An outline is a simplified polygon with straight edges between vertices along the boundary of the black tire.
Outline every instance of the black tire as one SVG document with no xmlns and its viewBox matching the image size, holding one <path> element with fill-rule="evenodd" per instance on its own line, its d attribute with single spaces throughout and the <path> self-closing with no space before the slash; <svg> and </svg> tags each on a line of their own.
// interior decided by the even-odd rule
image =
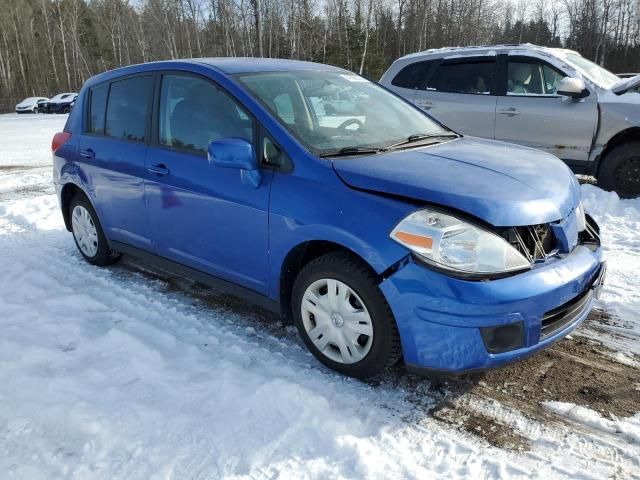
<svg viewBox="0 0 640 480">
<path fill-rule="evenodd" d="M 62 114 L 66 114 L 70 113 L 70 107 L 66 106 L 62 108 Z"/>
<path fill-rule="evenodd" d="M 603 159 L 599 170 L 598 179 L 598 185 L 602 188 L 609 191 L 615 191 L 622 198 L 632 198 L 640 196 L 640 142 L 637 141 L 624 144 L 616 147 L 607 154 Z"/>
<path fill-rule="evenodd" d="M 110 249 L 97 215 L 89 200 L 82 194 L 76 194 L 71 201 L 68 212 L 72 230 L 74 241 L 78 250 L 86 261 L 93 265 L 100 266 L 107 266 L 112 264 L 117 261 L 120 255 Z M 98 241 L 97 250 L 94 256 L 88 256 L 82 249 L 79 244 L 74 231 L 73 220 L 73 215 L 74 209 L 78 206 L 83 207 L 89 214 L 96 230 Z"/>
<path fill-rule="evenodd" d="M 397 327 L 391 310 L 377 284 L 376 279 L 372 272 L 355 257 L 345 252 L 332 252 L 315 259 L 306 265 L 299 273 L 294 283 L 292 294 L 292 312 L 294 322 L 306 346 L 317 359 L 327 367 L 352 377 L 364 379 L 378 375 L 396 363 L 401 355 L 401 347 Z M 316 281 L 327 278 L 338 280 L 349 286 L 363 302 L 370 315 L 373 329 L 373 337 L 371 347 L 363 359 L 355 363 L 340 363 L 329 358 L 320 351 L 311 340 L 304 326 L 302 316 L 302 302 L 305 290 Z"/>
</svg>

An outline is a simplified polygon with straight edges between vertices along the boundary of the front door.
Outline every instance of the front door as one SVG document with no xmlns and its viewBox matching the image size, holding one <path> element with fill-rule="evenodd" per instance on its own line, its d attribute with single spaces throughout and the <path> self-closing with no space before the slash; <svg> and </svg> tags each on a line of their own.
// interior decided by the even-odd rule
<svg viewBox="0 0 640 480">
<path fill-rule="evenodd" d="M 154 127 L 157 131 L 157 141 L 149 148 L 146 161 L 147 175 L 145 190 L 155 252 L 162 256 L 264 294 L 268 288 L 268 208 L 271 173 L 268 169 L 263 172 L 260 184 L 256 187 L 242 183 L 239 170 L 222 168 L 212 165 L 207 159 L 207 147 L 210 141 L 220 138 L 237 137 L 253 142 L 255 127 L 253 119 L 227 94 L 207 79 L 195 75 L 166 73 L 162 75 L 158 114 Z"/>
<path fill-rule="evenodd" d="M 496 121 L 495 138 L 543 150 L 553 154 L 564 160 L 584 161 L 588 160 L 591 145 L 597 124 L 597 95 L 593 92 L 583 99 L 574 99 L 556 94 L 557 83 L 566 75 L 553 66 L 536 58 L 509 56 L 506 62 L 506 91 L 504 95 L 499 96 L 496 109 Z"/>
</svg>

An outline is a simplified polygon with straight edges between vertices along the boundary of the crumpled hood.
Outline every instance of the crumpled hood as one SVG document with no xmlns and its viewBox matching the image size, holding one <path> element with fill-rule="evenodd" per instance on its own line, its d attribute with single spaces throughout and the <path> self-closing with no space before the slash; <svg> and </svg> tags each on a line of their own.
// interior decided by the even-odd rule
<svg viewBox="0 0 640 480">
<path fill-rule="evenodd" d="M 454 208 L 475 216 L 494 226 L 515 226 L 547 223 L 559 220 L 567 216 L 579 202 L 580 192 L 579 184 L 570 169 L 555 156 L 540 151 L 501 142 L 470 137 L 464 137 L 438 145 L 372 156 L 335 159 L 332 164 L 340 178 L 349 186 L 364 190 L 400 196 Z"/>
<path fill-rule="evenodd" d="M 24 100 L 16 105 L 16 107 L 21 107 L 19 108 L 33 106 L 37 103 L 34 101 L 28 101 Z"/>
<path fill-rule="evenodd" d="M 626 79 L 623 79 L 612 87 L 611 91 L 617 95 L 621 95 L 630 91 L 630 90 L 634 90 L 640 87 L 640 75 Z"/>
</svg>

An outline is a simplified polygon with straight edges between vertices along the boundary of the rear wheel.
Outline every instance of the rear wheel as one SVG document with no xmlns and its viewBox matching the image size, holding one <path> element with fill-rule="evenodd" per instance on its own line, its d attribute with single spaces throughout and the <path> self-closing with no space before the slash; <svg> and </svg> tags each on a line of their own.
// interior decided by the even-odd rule
<svg viewBox="0 0 640 480">
<path fill-rule="evenodd" d="M 65 105 L 62 109 L 62 113 L 65 114 L 71 113 L 70 112 L 70 107 L 66 106 Z"/>
<path fill-rule="evenodd" d="M 306 346 L 319 361 L 336 371 L 358 378 L 367 378 L 377 375 L 395 363 L 400 356 L 401 351 L 399 337 L 394 318 L 389 306 L 377 285 L 376 279 L 369 269 L 351 255 L 341 252 L 327 254 L 312 261 L 301 270 L 294 284 L 292 300 L 294 322 Z"/>
<path fill-rule="evenodd" d="M 111 264 L 116 261 L 119 255 L 110 249 L 95 211 L 90 203 L 84 195 L 79 194 L 72 199 L 69 209 L 69 217 L 71 220 L 72 231 L 76 245 L 85 260 L 92 264 L 99 266 L 105 266 Z"/>
<path fill-rule="evenodd" d="M 630 142 L 614 148 L 604 159 L 598 175 L 598 185 L 607 190 L 616 192 L 621 198 L 631 198 L 640 196 L 640 142 Z"/>
</svg>

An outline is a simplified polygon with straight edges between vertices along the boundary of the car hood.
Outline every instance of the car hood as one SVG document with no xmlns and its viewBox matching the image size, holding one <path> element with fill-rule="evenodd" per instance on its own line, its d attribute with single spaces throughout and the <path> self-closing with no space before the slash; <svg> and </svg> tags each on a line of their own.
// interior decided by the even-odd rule
<svg viewBox="0 0 640 480">
<path fill-rule="evenodd" d="M 334 159 L 333 166 L 339 177 L 348 185 L 354 188 L 413 199 L 457 209 L 477 217 L 494 226 L 509 226 L 532 225 L 553 222 L 566 217 L 580 201 L 580 190 L 577 180 L 568 167 L 554 156 L 537 150 L 494 141 L 468 137 L 464 137 L 438 145 L 371 156 Z"/>
<path fill-rule="evenodd" d="M 37 105 L 35 101 L 26 101 L 26 100 L 17 104 L 16 107 L 21 108 L 33 106 Z"/>
</svg>

